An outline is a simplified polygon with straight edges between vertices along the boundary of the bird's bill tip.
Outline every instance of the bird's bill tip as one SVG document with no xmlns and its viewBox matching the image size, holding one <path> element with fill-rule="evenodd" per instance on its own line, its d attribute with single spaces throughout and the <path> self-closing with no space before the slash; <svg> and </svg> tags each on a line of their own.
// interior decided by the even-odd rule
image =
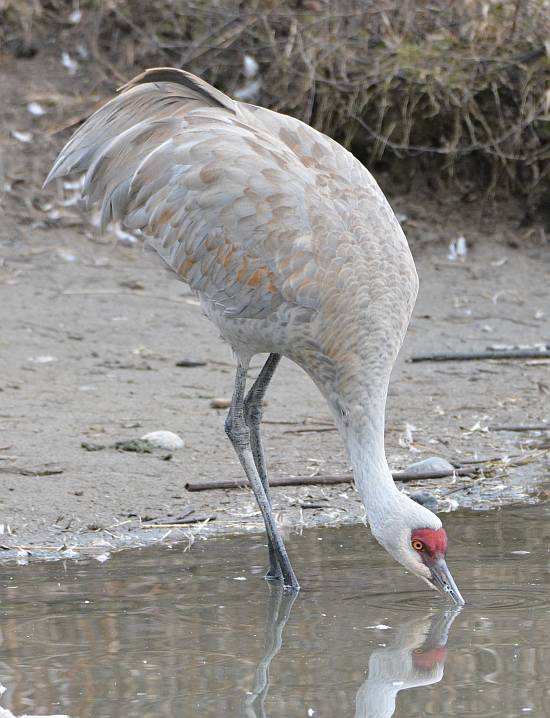
<svg viewBox="0 0 550 718">
<path fill-rule="evenodd" d="M 450 572 L 445 560 L 441 558 L 434 563 L 431 567 L 431 583 L 442 593 L 449 596 L 456 606 L 464 606 L 465 602 Z"/>
</svg>

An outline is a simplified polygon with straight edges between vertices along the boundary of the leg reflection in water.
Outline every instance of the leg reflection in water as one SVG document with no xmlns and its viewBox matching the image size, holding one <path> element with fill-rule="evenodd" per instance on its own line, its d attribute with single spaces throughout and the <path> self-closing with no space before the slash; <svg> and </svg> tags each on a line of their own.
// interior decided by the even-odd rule
<svg viewBox="0 0 550 718">
<path fill-rule="evenodd" d="M 270 682 L 269 670 L 272 661 L 282 647 L 283 632 L 289 617 L 292 606 L 298 595 L 294 592 L 285 592 L 282 582 L 268 582 L 269 597 L 265 628 L 265 650 L 256 670 L 253 689 L 245 698 L 245 718 L 267 718 L 265 711 L 265 701 L 268 693 Z"/>
<path fill-rule="evenodd" d="M 451 625 L 461 609 L 455 608 L 440 611 L 432 615 L 414 619 L 399 626 L 391 645 L 373 651 L 369 659 L 368 675 L 366 680 L 357 692 L 355 718 L 391 718 L 395 710 L 397 693 L 402 690 L 435 684 L 442 680 L 447 651 L 446 646 Z"/>
</svg>

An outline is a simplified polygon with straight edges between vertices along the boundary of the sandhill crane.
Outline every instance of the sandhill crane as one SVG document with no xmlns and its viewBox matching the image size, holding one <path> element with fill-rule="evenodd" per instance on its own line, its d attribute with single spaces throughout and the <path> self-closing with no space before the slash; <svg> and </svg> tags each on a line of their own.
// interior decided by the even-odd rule
<svg viewBox="0 0 550 718">
<path fill-rule="evenodd" d="M 325 397 L 346 446 L 373 535 L 402 565 L 461 604 L 463 600 L 445 562 L 447 539 L 439 518 L 400 492 L 394 484 L 384 452 L 384 416 L 389 377 L 408 324 L 419 282 L 406 239 L 381 189 L 361 163 L 337 143 L 298 120 L 262 108 L 235 101 L 197 77 L 176 68 L 152 68 L 133 79 L 80 127 L 60 153 L 46 181 L 74 172 L 85 172 L 83 194 L 89 206 L 101 204 L 101 227 L 114 220 L 142 233 L 165 261 L 197 294 L 204 310 L 234 351 L 237 363 L 234 391 L 225 427 L 258 502 L 267 530 L 270 561 L 269 578 L 282 578 L 286 587 L 300 588 L 273 515 L 260 430 L 262 398 L 282 355 L 289 358 L 305 370 Z M 251 357 L 259 352 L 270 354 L 258 377 L 246 395 L 246 375 Z"/>
</svg>

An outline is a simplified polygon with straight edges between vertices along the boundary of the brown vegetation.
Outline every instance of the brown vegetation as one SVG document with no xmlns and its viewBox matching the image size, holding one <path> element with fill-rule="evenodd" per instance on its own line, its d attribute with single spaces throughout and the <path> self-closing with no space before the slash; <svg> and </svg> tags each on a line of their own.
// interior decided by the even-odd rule
<svg viewBox="0 0 550 718">
<path fill-rule="evenodd" d="M 539 207 L 550 182 L 550 115 L 549 64 L 550 8 L 545 0 L 471 0 L 467 2 L 440 0 L 430 4 L 417 0 L 299 0 L 280 2 L 273 0 L 155 0 L 81 0 L 81 17 L 76 24 L 68 19 L 76 7 L 71 0 L 0 0 L 0 41 L 18 55 L 30 54 L 49 36 L 68 49 L 84 42 L 94 61 L 101 68 L 110 89 L 143 67 L 167 63 L 192 70 L 233 94 L 244 85 L 243 58 L 247 53 L 258 61 L 261 86 L 252 101 L 295 115 L 347 144 L 370 166 L 385 170 L 405 188 L 421 177 L 433 186 L 450 186 L 467 200 L 485 193 L 495 197 L 518 193 L 527 198 L 528 208 Z"/>
</svg>

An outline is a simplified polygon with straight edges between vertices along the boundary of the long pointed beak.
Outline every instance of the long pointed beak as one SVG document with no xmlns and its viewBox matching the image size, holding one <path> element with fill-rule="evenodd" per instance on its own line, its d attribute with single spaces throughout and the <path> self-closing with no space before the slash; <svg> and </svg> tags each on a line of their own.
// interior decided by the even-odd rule
<svg viewBox="0 0 550 718">
<path fill-rule="evenodd" d="M 436 588 L 444 594 L 446 594 L 453 600 L 456 605 L 461 606 L 465 605 L 465 601 L 462 596 L 447 566 L 446 562 L 443 558 L 439 558 L 430 566 L 431 574 L 431 582 Z"/>
</svg>

